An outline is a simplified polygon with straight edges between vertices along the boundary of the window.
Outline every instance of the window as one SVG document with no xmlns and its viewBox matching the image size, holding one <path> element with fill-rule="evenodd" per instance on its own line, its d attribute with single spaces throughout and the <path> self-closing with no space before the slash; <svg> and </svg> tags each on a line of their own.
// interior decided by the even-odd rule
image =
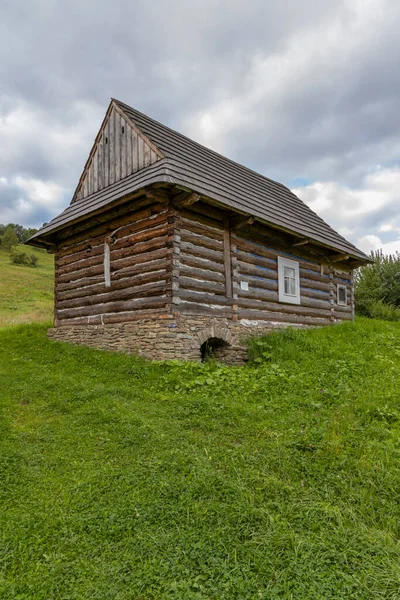
<svg viewBox="0 0 400 600">
<path fill-rule="evenodd" d="M 295 261 L 281 257 L 278 257 L 278 277 L 279 301 L 294 304 L 300 304 L 300 292 L 299 269 L 299 263 Z"/>
<path fill-rule="evenodd" d="M 337 284 L 337 304 L 347 306 L 347 287 L 344 285 Z"/>
</svg>

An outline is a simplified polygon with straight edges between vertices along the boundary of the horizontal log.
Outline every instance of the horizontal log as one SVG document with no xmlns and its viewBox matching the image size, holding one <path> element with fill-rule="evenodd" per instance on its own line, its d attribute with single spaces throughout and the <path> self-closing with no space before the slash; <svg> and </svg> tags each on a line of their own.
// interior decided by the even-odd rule
<svg viewBox="0 0 400 600">
<path fill-rule="evenodd" d="M 141 256 L 140 259 L 147 258 L 143 263 L 139 262 L 139 259 L 135 260 L 133 265 L 122 268 L 117 271 L 112 273 L 112 281 L 139 273 L 145 273 L 164 268 L 166 269 L 168 265 L 168 261 L 166 260 L 167 250 L 165 249 Z M 96 284 L 100 283 L 104 284 L 104 272 L 102 268 L 100 276 L 80 277 L 81 273 L 80 271 L 76 273 L 76 278 L 71 277 L 71 273 L 67 276 L 68 280 L 65 282 L 61 281 L 57 283 L 57 290 L 71 290 L 88 285 Z"/>
<path fill-rule="evenodd" d="M 118 261 L 122 259 L 155 250 L 165 247 L 167 247 L 168 237 L 164 228 L 163 235 L 155 237 L 150 237 L 150 239 L 146 241 L 142 241 L 120 248 L 115 248 L 113 244 L 110 249 L 111 268 L 114 264 L 118 264 Z"/>
<path fill-rule="evenodd" d="M 112 256 L 111 265 L 111 272 L 113 277 L 115 272 L 126 267 L 129 267 L 143 263 L 155 258 L 168 257 L 172 255 L 172 248 L 168 248 L 167 249 L 165 239 L 151 245 L 150 243 L 146 243 L 146 250 L 136 252 L 135 248 L 129 256 L 122 258 Z"/>
<path fill-rule="evenodd" d="M 208 306 L 200 304 L 196 302 L 194 303 L 187 302 L 174 306 L 174 310 L 179 312 L 179 313 L 191 315 L 201 315 L 218 317 L 225 318 L 232 318 L 233 314 L 232 309 L 225 308 L 217 306 Z"/>
<path fill-rule="evenodd" d="M 57 266 L 57 272 L 59 276 L 74 272 L 80 272 L 82 273 L 91 267 L 98 265 L 103 265 L 104 257 L 104 245 L 102 254 L 86 258 L 80 260 L 64 266 Z"/>
<path fill-rule="evenodd" d="M 126 228 L 132 229 L 131 233 L 143 231 L 149 229 L 151 222 L 153 227 L 163 223 L 167 223 L 168 214 L 165 210 L 162 214 L 155 214 L 151 219 L 152 210 L 148 209 L 136 215 L 125 215 L 124 220 L 114 223 L 115 228 L 107 228 L 106 232 L 104 228 L 98 236 L 88 235 L 83 241 L 69 246 L 63 249 L 59 249 L 57 253 L 58 263 L 61 267 L 65 261 L 70 261 L 69 257 L 80 252 L 84 255 L 91 247 L 90 253 L 97 247 L 101 248 L 104 243 L 105 237 L 120 226 L 125 222 L 127 223 Z M 117 236 L 123 237 L 121 229 Z M 140 219 L 134 220 L 140 217 Z"/>
<path fill-rule="evenodd" d="M 298 314 L 320 317 L 330 316 L 330 311 L 329 309 L 313 307 L 308 307 L 300 305 L 285 304 L 281 303 L 268 302 L 244 298 L 239 298 L 235 301 L 239 308 L 247 309 L 252 308 L 261 311 L 267 310 L 267 311 L 287 313 Z"/>
<path fill-rule="evenodd" d="M 301 276 L 300 280 L 300 284 L 301 288 L 306 288 L 318 290 L 326 292 L 330 293 L 329 292 L 331 291 L 331 287 L 329 281 L 325 282 L 318 282 Z"/>
<path fill-rule="evenodd" d="M 148 262 L 155 259 L 167 257 L 171 252 L 171 251 L 164 247 L 159 248 L 161 249 L 148 251 L 141 254 L 137 254 L 133 253 L 133 255 L 119 260 L 113 259 L 111 266 L 111 271 L 112 279 L 116 277 L 115 272 L 123 268 L 136 266 L 144 262 Z M 83 277 L 89 277 L 104 274 L 104 266 L 102 262 L 101 264 L 72 272 L 64 273 L 57 272 L 58 283 L 65 283 L 75 280 L 79 280 Z"/>
<path fill-rule="evenodd" d="M 120 323 L 124 322 L 128 322 L 146 319 L 152 319 L 163 317 L 168 318 L 169 314 L 165 312 L 169 305 L 167 303 L 159 308 L 136 310 L 133 312 L 109 314 L 103 315 L 103 320 L 104 324 Z"/>
<path fill-rule="evenodd" d="M 111 282 L 112 291 L 121 290 L 126 288 L 143 285 L 141 284 L 167 280 L 168 277 L 166 269 L 158 270 L 157 271 L 138 274 L 120 279 Z M 66 300 L 83 297 L 90 295 L 102 294 L 111 289 L 106 287 L 103 279 L 101 283 L 100 283 L 78 287 L 76 286 L 68 290 L 61 290 L 57 289 L 55 294 L 56 300 Z"/>
<path fill-rule="evenodd" d="M 336 312 L 341 313 L 351 313 L 352 309 L 351 305 L 349 304 L 345 306 L 343 305 L 339 305 L 335 304 L 334 309 L 335 307 L 335 314 Z"/>
<path fill-rule="evenodd" d="M 115 269 L 118 262 L 121 259 L 161 248 L 167 245 L 167 225 L 157 230 L 161 237 L 156 237 L 152 236 L 152 232 L 146 232 L 137 242 L 132 235 L 131 245 L 129 242 L 129 238 L 125 238 L 126 247 L 118 248 L 111 246 L 111 251 L 110 255 L 111 261 L 111 268 Z M 79 270 L 83 270 L 93 266 L 103 264 L 104 246 L 102 255 L 86 258 L 62 267 L 57 268 L 58 275 L 62 275 Z M 144 237 L 146 241 L 142 241 Z"/>
<path fill-rule="evenodd" d="M 125 248 L 131 248 L 139 243 L 162 237 L 166 235 L 173 235 L 173 227 L 167 223 L 163 223 L 158 225 L 153 228 L 147 228 L 146 230 L 133 233 L 131 235 L 120 238 L 118 237 L 112 245 L 111 243 L 111 251 L 120 249 Z"/>
<path fill-rule="evenodd" d="M 184 301 L 193 302 L 197 302 L 200 304 L 204 304 L 230 306 L 232 305 L 232 299 L 225 296 L 216 295 L 212 293 L 208 294 L 204 292 L 197 292 L 180 289 L 178 296 L 180 300 Z"/>
<path fill-rule="evenodd" d="M 277 264 L 276 260 L 269 259 L 261 256 L 256 256 L 252 254 L 245 252 L 238 252 L 233 255 L 238 259 L 238 262 L 243 263 L 247 263 L 253 265 L 264 267 L 273 270 L 277 270 Z"/>
<path fill-rule="evenodd" d="M 187 266 L 181 263 L 179 270 L 181 276 L 191 277 L 202 280 L 220 282 L 224 284 L 225 282 L 225 278 L 223 274 L 212 271 L 205 268 L 198 268 Z"/>
<path fill-rule="evenodd" d="M 242 290 L 239 285 L 235 284 L 233 290 L 237 294 L 238 298 L 247 298 L 263 300 L 267 302 L 271 301 L 276 302 L 278 301 L 278 295 L 277 291 L 273 291 L 261 289 L 260 288 L 256 289 L 252 287 L 249 288 L 249 290 Z"/>
<path fill-rule="evenodd" d="M 239 236 L 234 232 L 231 233 L 232 242 L 239 250 L 264 257 L 269 259 L 276 260 L 278 256 L 286 257 L 299 263 L 299 266 L 305 269 L 311 270 L 320 274 L 321 267 L 319 262 L 310 261 L 306 258 L 293 254 L 291 246 L 280 250 L 264 246 L 263 244 L 246 239 Z"/>
<path fill-rule="evenodd" d="M 112 282 L 121 278 L 133 276 L 143 273 L 150 273 L 162 269 L 170 270 L 170 260 L 171 250 L 161 249 L 161 250 L 144 254 L 137 257 L 128 265 L 118 269 L 117 271 L 112 272 L 111 277 Z"/>
<path fill-rule="evenodd" d="M 276 291 L 278 290 L 278 284 L 277 280 L 271 281 L 260 277 L 256 277 L 242 273 L 238 276 L 234 276 L 233 279 L 234 284 L 240 285 L 241 280 L 249 284 L 249 288 L 256 290 L 261 289 Z"/>
<path fill-rule="evenodd" d="M 222 241 L 217 240 L 204 236 L 205 235 L 194 234 L 184 229 L 181 229 L 180 232 L 181 241 L 190 243 L 197 247 L 197 246 L 201 246 L 219 252 L 223 252 L 223 245 Z"/>
<path fill-rule="evenodd" d="M 224 264 L 212 261 L 205 258 L 200 258 L 194 257 L 188 254 L 180 254 L 180 260 L 181 264 L 188 267 L 192 267 L 202 269 L 206 269 L 211 272 L 220 273 L 224 273 Z"/>
<path fill-rule="evenodd" d="M 203 291 L 214 294 L 225 295 L 226 291 L 224 283 L 206 281 L 193 278 L 189 277 L 179 276 L 179 285 L 181 289 L 190 289 L 194 290 Z"/>
<path fill-rule="evenodd" d="M 60 258 L 56 257 L 55 264 L 56 268 L 61 268 L 77 262 L 84 259 L 91 258 L 98 256 L 103 256 L 104 252 L 104 238 L 101 238 L 101 243 L 97 245 L 92 245 L 88 243 L 82 244 L 78 246 L 80 247 L 84 246 L 84 248 L 76 252 L 71 252 L 70 254 L 66 254 Z"/>
<path fill-rule="evenodd" d="M 258 321 L 274 322 L 291 323 L 300 325 L 319 326 L 330 324 L 329 317 L 324 318 L 316 317 L 309 317 L 301 315 L 273 312 L 266 311 L 248 310 L 239 309 L 238 314 L 239 319 L 253 320 Z"/>
<path fill-rule="evenodd" d="M 121 301 L 136 298 L 147 298 L 159 295 L 164 295 L 167 291 L 167 283 L 165 279 L 160 281 L 151 282 L 140 285 L 127 287 L 128 288 L 109 291 L 97 294 L 91 294 L 84 296 L 67 299 L 57 299 L 57 310 L 69 308 L 80 308 L 90 306 L 96 307 L 102 304 L 117 301 Z"/>
<path fill-rule="evenodd" d="M 257 277 L 264 277 L 265 279 L 276 280 L 278 279 L 278 273 L 276 269 L 275 270 L 269 269 L 265 267 L 254 265 L 240 261 L 238 262 L 237 268 L 239 272 L 239 279 L 241 276 L 241 274 L 253 275 Z"/>
<path fill-rule="evenodd" d="M 177 228 L 186 230 L 198 234 L 207 236 L 207 237 L 221 241 L 223 240 L 223 229 L 220 227 L 215 227 L 201 223 L 188 219 L 182 217 L 178 217 L 176 224 Z"/>
<path fill-rule="evenodd" d="M 300 289 L 301 287 L 301 297 L 306 297 L 313 298 L 321 300 L 325 300 L 329 301 L 330 299 L 330 295 L 329 291 L 321 291 L 316 289 L 308 288 L 304 288 L 301 284 Z"/>
<path fill-rule="evenodd" d="M 231 237 L 232 245 L 236 246 L 237 249 L 241 251 L 241 253 L 246 253 L 255 254 L 262 257 L 272 260 L 276 260 L 277 256 L 277 252 L 269 250 L 260 244 L 255 243 L 240 237 L 232 230 Z"/>
<path fill-rule="evenodd" d="M 216 251 L 203 248 L 191 243 L 187 242 L 181 242 L 180 246 L 181 248 L 181 254 L 184 254 L 192 256 L 196 258 L 203 258 L 209 260 L 213 262 L 224 262 L 224 255 L 222 251 Z"/>
<path fill-rule="evenodd" d="M 104 275 L 104 267 L 102 263 L 101 264 L 91 267 L 84 269 L 80 269 L 72 272 L 64 273 L 57 272 L 57 280 L 59 284 L 69 282 L 75 280 L 80 280 L 83 278 L 89 278 L 93 276 L 99 276 Z"/>
<path fill-rule="evenodd" d="M 161 297 L 157 296 L 154 298 L 142 298 L 109 302 L 110 303 L 98 304 L 93 306 L 81 307 L 66 309 L 58 309 L 56 312 L 58 319 L 63 319 L 88 316 L 93 315 L 131 311 L 141 309 L 160 308 L 166 305 L 168 296 Z"/>
<path fill-rule="evenodd" d="M 134 220 L 130 223 L 118 230 L 116 234 L 116 240 L 118 241 L 126 237 L 130 237 L 134 234 L 139 234 L 148 230 L 165 225 L 169 224 L 169 214 L 166 210 L 162 212 L 157 214 L 153 214 L 146 218 L 139 220 Z"/>
<path fill-rule="evenodd" d="M 329 275 L 320 275 L 320 273 L 313 272 L 308 269 L 305 269 L 300 267 L 299 271 L 300 277 L 301 278 L 324 283 L 330 282 L 330 280 Z"/>
<path fill-rule="evenodd" d="M 172 210 L 159 203 L 155 203 L 145 198 L 137 199 L 132 202 L 126 203 L 122 206 L 107 211 L 92 218 L 88 221 L 71 226 L 65 233 L 60 232 L 59 237 L 59 247 L 61 251 L 68 247 L 88 239 L 93 239 L 99 236 L 105 236 L 116 229 L 134 221 L 141 219 L 143 214 L 149 215 L 164 212 L 168 215 L 173 215 Z M 143 213 L 149 209 L 150 212 Z"/>
<path fill-rule="evenodd" d="M 104 272 L 100 276 L 82 277 L 79 279 L 72 280 L 65 283 L 61 283 L 57 281 L 57 276 L 56 279 L 56 283 L 55 288 L 59 291 L 73 290 L 78 287 L 82 287 L 94 285 L 99 284 L 104 285 Z"/>
<path fill-rule="evenodd" d="M 146 319 L 163 319 L 171 316 L 166 312 L 167 302 L 164 306 L 159 308 L 145 309 L 117 313 L 113 313 L 91 317 L 90 316 L 65 319 L 58 320 L 57 327 L 70 327 L 82 325 L 84 326 L 91 325 L 102 325 L 112 323 L 121 323 Z"/>
</svg>

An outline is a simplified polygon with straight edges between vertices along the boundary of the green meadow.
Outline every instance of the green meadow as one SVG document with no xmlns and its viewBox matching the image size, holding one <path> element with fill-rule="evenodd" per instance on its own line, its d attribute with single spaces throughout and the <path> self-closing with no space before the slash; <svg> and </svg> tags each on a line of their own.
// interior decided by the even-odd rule
<svg viewBox="0 0 400 600">
<path fill-rule="evenodd" d="M 210 362 L 205 364 L 151 363 L 133 356 L 119 355 L 48 341 L 44 324 L 1 328 L 0 332 L 0 598 L 10 600 L 149 600 L 164 599 L 193 600 L 284 599 L 298 600 L 371 599 L 392 600 L 400 599 L 400 324 L 360 319 L 356 323 L 305 332 L 288 330 L 253 342 L 249 365 L 232 369 Z M 21 277 L 15 283 L 31 290 L 33 284 Z M 32 309 L 20 307 L 20 316 Z M 51 300 L 43 289 L 44 302 Z"/>
<path fill-rule="evenodd" d="M 0 246 L 0 327 L 17 324 L 48 320 L 52 319 L 53 309 L 54 265 L 54 257 L 43 250 L 31 248 L 25 246 L 19 247 L 29 254 L 34 254 L 38 259 L 37 267 L 31 267 L 12 264 L 9 252 Z"/>
</svg>

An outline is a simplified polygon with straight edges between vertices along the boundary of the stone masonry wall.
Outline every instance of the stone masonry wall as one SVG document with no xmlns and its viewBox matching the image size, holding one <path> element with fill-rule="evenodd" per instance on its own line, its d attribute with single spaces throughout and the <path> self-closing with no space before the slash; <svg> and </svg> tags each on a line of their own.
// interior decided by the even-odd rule
<svg viewBox="0 0 400 600">
<path fill-rule="evenodd" d="M 286 323 L 274 323 L 263 321 L 234 321 L 224 318 L 199 316 L 173 315 L 141 320 L 118 324 L 66 326 L 53 328 L 48 331 L 48 337 L 54 340 L 66 342 L 112 351 L 136 354 L 152 360 L 166 360 L 175 359 L 201 362 L 201 345 L 211 338 L 218 338 L 224 341 L 227 345 L 216 350 L 215 354 L 216 358 L 228 364 L 243 364 L 247 359 L 247 353 L 245 339 L 252 335 L 259 335 L 267 333 L 274 329 L 288 327 Z"/>
</svg>

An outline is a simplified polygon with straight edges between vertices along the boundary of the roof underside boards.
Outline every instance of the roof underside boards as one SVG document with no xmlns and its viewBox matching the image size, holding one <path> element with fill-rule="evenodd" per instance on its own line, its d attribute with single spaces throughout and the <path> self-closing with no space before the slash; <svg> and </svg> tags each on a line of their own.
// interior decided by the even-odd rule
<svg viewBox="0 0 400 600">
<path fill-rule="evenodd" d="M 137 126 L 162 153 L 165 157 L 154 164 L 100 191 L 74 203 L 31 238 L 33 243 L 62 228 L 68 224 L 87 217 L 92 213 L 128 194 L 155 183 L 167 183 L 184 186 L 236 211 L 256 217 L 262 221 L 345 254 L 369 262 L 368 257 L 334 230 L 286 187 L 224 157 L 155 121 L 119 101 L 113 100 L 119 109 Z"/>
</svg>

